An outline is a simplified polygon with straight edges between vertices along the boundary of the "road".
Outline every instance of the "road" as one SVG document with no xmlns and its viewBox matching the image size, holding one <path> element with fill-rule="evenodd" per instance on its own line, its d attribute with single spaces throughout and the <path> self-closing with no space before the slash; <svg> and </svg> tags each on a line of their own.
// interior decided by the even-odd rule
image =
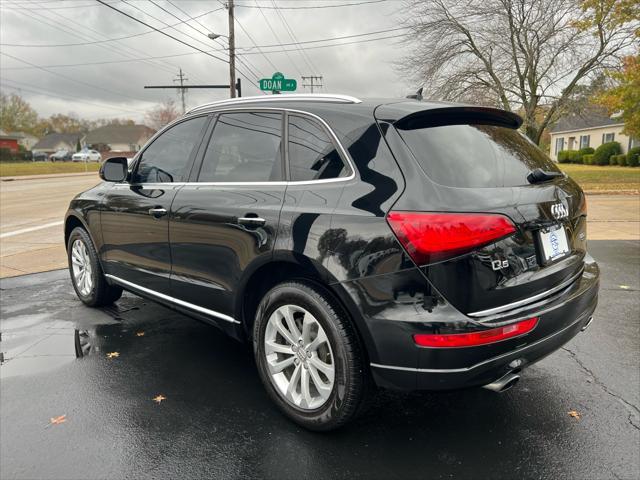
<svg viewBox="0 0 640 480">
<path fill-rule="evenodd" d="M 87 309 L 76 299 L 65 270 L 0 280 L 1 349 L 5 360 L 0 367 L 0 478 L 247 478 L 300 479 L 305 478 L 386 479 L 437 478 L 636 479 L 640 477 L 640 301 L 640 241 L 592 241 L 589 249 L 602 268 L 601 299 L 592 326 L 555 353 L 524 371 L 518 385 L 502 395 L 479 389 L 435 394 L 380 392 L 367 414 L 345 429 L 325 435 L 305 432 L 284 418 L 270 402 L 259 381 L 248 349 L 222 335 L 218 330 L 129 294 L 114 307 L 101 310 Z M 86 356 L 76 358 L 74 344 L 76 331 Z M 51 418 L 66 415 L 66 422 L 49 426 Z M 167 399 L 158 404 L 151 400 L 161 393 Z"/>
<path fill-rule="evenodd" d="M 96 175 L 82 175 L 28 180 L 0 181 L 0 278 L 52 270 L 66 267 L 67 262 L 63 241 L 62 221 L 70 200 L 78 193 L 95 185 L 99 180 Z M 640 196 L 626 195 L 590 195 L 588 199 L 589 219 L 588 238 L 594 240 L 608 239 L 621 240 L 640 240 Z"/>
<path fill-rule="evenodd" d="M 71 199 L 78 193 L 95 185 L 100 181 L 97 174 L 26 180 L 6 181 L 0 182 L 0 263 L 0 277 L 7 277 L 62 268 L 66 265 L 66 256 L 63 244 L 64 240 L 62 223 L 64 215 Z"/>
</svg>

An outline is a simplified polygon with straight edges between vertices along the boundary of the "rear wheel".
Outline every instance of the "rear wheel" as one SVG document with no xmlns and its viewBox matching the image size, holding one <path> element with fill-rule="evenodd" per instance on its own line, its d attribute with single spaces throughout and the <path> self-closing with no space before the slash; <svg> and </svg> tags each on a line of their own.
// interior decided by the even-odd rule
<svg viewBox="0 0 640 480">
<path fill-rule="evenodd" d="M 288 417 L 306 428 L 322 431 L 338 428 L 350 420 L 359 412 L 364 400 L 368 378 L 364 368 L 362 351 L 359 340 L 348 318 L 331 297 L 312 285 L 299 282 L 287 282 L 276 286 L 265 295 L 258 308 L 253 333 L 254 354 L 261 379 L 271 398 Z"/>
<path fill-rule="evenodd" d="M 85 229 L 77 226 L 70 234 L 67 246 L 69 269 L 73 286 L 80 300 L 88 306 L 95 307 L 111 304 L 120 298 L 122 294 L 122 287 L 109 285 L 102 271 L 95 248 L 91 239 Z"/>
</svg>

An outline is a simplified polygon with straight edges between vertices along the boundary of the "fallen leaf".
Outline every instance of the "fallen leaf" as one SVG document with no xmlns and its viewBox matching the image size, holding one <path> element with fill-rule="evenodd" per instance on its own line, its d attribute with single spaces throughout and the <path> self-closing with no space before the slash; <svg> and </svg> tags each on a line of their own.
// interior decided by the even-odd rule
<svg viewBox="0 0 640 480">
<path fill-rule="evenodd" d="M 632 288 L 631 287 L 626 285 L 619 285 L 619 288 L 627 290 Z"/>
<path fill-rule="evenodd" d="M 568 412 L 568 415 L 574 418 L 579 419 L 581 418 L 581 414 L 578 412 L 574 410 Z"/>
<path fill-rule="evenodd" d="M 136 332 L 136 336 L 141 337 L 142 337 L 146 334 L 145 333 L 144 331 L 139 331 L 141 332 Z"/>
<path fill-rule="evenodd" d="M 119 352 L 111 352 L 107 353 L 107 358 L 116 358 L 120 356 Z"/>
<path fill-rule="evenodd" d="M 66 413 L 65 415 L 61 415 L 56 417 L 52 417 L 50 420 L 50 425 L 57 425 L 66 422 Z"/>
<path fill-rule="evenodd" d="M 153 401 L 159 404 L 160 403 L 164 400 L 166 400 L 166 396 L 165 398 L 162 394 L 159 394 L 159 395 L 153 398 Z"/>
</svg>

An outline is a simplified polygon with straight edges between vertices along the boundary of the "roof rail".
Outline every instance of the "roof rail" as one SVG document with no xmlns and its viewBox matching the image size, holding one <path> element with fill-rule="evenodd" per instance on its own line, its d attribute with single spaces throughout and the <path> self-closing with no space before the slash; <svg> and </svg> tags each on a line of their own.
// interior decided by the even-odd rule
<svg viewBox="0 0 640 480">
<path fill-rule="evenodd" d="M 247 103 L 262 102 L 294 102 L 298 101 L 303 102 L 338 103 L 362 103 L 362 100 L 352 96 L 336 94 L 280 94 L 268 96 L 257 96 L 234 98 L 211 102 L 198 106 L 186 112 L 191 113 L 206 108 L 221 105 L 231 105 Z"/>
</svg>

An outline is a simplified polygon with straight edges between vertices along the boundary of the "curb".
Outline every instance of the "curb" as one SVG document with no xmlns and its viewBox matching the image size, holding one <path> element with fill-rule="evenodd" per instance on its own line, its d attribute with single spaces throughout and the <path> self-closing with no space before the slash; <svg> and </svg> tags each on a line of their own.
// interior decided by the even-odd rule
<svg viewBox="0 0 640 480">
<path fill-rule="evenodd" d="M 587 195 L 626 195 L 635 196 L 640 195 L 640 190 L 586 190 L 583 192 Z"/>
<path fill-rule="evenodd" d="M 61 178 L 69 177 L 92 176 L 99 176 L 97 171 L 92 172 L 69 173 L 53 174 L 31 175 L 18 176 L 0 177 L 0 181 L 4 182 L 11 181 L 34 180 L 42 179 Z"/>
</svg>

